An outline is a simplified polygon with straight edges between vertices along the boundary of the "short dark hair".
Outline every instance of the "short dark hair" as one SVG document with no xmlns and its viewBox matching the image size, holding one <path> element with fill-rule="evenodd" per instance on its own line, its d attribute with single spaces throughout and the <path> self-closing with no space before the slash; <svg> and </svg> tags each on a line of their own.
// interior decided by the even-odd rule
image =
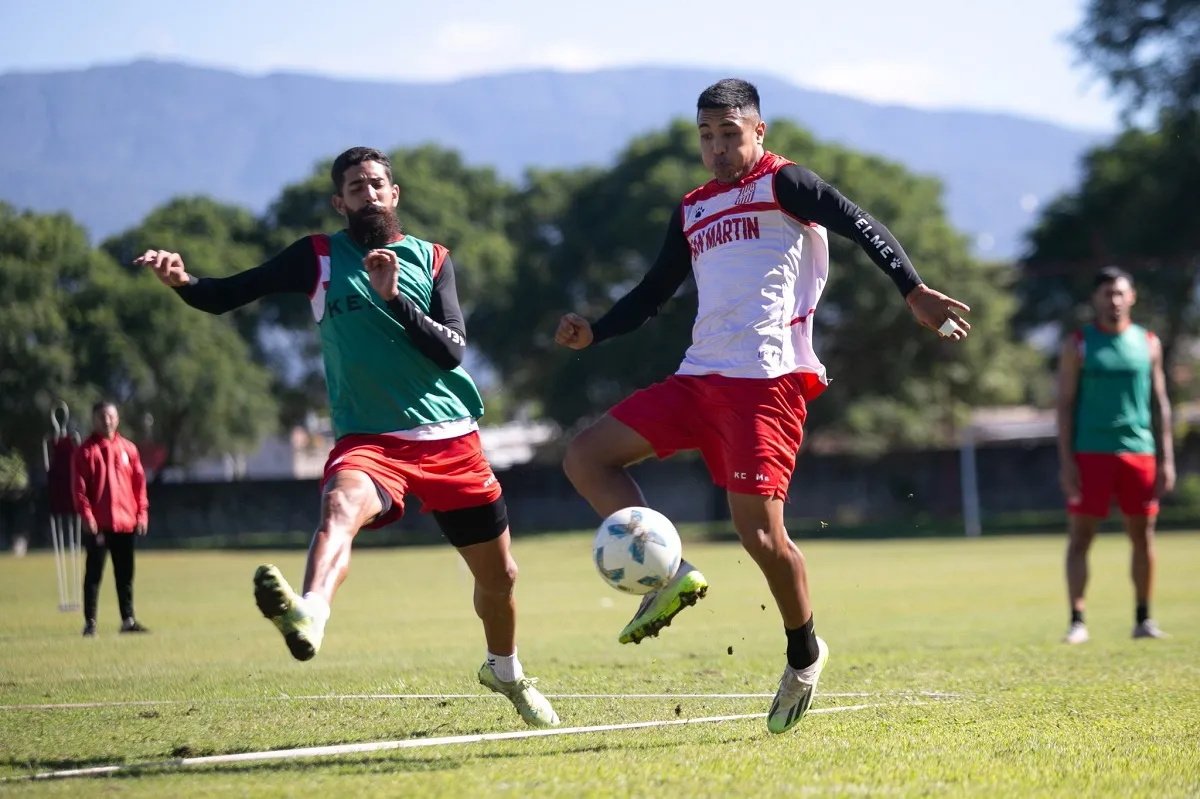
<svg viewBox="0 0 1200 799">
<path fill-rule="evenodd" d="M 757 88 L 746 80 L 730 78 L 721 80 L 705 89 L 700 95 L 697 102 L 697 112 L 704 110 L 718 110 L 735 109 L 741 111 L 752 109 L 757 114 L 761 115 L 759 94 Z"/>
<path fill-rule="evenodd" d="M 92 415 L 99 413 L 109 407 L 117 409 L 116 403 L 110 400 L 99 400 L 92 407 Z"/>
<path fill-rule="evenodd" d="M 353 147 L 340 154 L 334 161 L 331 170 L 331 178 L 335 191 L 339 196 L 342 192 L 344 174 L 350 167 L 358 165 L 367 161 L 373 161 L 381 164 L 384 168 L 389 180 L 392 180 L 391 163 L 387 155 L 378 149 L 366 147 Z"/>
<path fill-rule="evenodd" d="M 1093 281 L 1093 288 L 1098 288 L 1115 282 L 1121 279 L 1126 279 L 1132 288 L 1134 283 L 1132 275 L 1119 267 L 1114 265 L 1110 265 L 1104 267 L 1098 271 Z"/>
</svg>

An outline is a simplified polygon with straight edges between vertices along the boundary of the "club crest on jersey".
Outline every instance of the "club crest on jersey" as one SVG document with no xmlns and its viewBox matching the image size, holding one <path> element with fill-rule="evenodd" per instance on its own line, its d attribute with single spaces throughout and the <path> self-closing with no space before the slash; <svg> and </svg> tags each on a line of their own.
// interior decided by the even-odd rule
<svg viewBox="0 0 1200 799">
<path fill-rule="evenodd" d="M 741 188 L 734 202 L 734 205 L 743 205 L 752 203 L 756 192 L 757 183 L 752 183 Z"/>
</svg>

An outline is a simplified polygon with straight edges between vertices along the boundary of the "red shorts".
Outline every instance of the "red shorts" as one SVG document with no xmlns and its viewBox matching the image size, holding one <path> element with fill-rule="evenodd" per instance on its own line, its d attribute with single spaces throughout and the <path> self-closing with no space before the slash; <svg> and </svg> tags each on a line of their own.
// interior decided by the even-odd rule
<svg viewBox="0 0 1200 799">
<path fill-rule="evenodd" d="M 693 376 L 676 375 L 636 392 L 610 410 L 609 414 L 649 441 L 660 460 L 680 451 L 699 450 L 716 485 L 733 492 L 785 499 L 802 439 L 807 403 L 825 388 L 814 375 L 798 373 L 772 379 L 742 379 L 715 375 Z"/>
<path fill-rule="evenodd" d="M 421 500 L 423 512 L 458 510 L 490 504 L 501 497 L 501 488 L 482 450 L 480 438 L 476 431 L 456 438 L 420 441 L 409 441 L 386 435 L 349 435 L 339 440 L 329 455 L 321 483 L 321 489 L 337 472 L 348 470 L 363 471 L 392 498 L 392 508 L 365 527 L 376 528 L 392 523 L 403 515 L 405 498 L 409 493 Z"/>
<path fill-rule="evenodd" d="M 1076 453 L 1075 458 L 1080 477 L 1080 499 L 1076 502 L 1068 502 L 1068 510 L 1071 514 L 1104 518 L 1108 516 L 1114 496 L 1122 513 L 1131 516 L 1152 516 L 1157 514 L 1159 509 L 1156 493 L 1157 473 L 1156 457 L 1152 454 L 1118 453 Z"/>
</svg>

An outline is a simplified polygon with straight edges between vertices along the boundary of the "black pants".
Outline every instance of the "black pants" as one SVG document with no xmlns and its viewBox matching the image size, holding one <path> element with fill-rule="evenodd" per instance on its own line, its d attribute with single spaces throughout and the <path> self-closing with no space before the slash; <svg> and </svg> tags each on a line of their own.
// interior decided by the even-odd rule
<svg viewBox="0 0 1200 799">
<path fill-rule="evenodd" d="M 95 620 L 99 590 L 105 566 L 106 553 L 111 553 L 118 601 L 122 620 L 133 618 L 134 540 L 136 536 L 132 534 L 101 531 L 104 543 L 98 543 L 98 537 L 85 533 L 83 537 L 87 553 L 83 596 L 85 620 Z"/>
</svg>

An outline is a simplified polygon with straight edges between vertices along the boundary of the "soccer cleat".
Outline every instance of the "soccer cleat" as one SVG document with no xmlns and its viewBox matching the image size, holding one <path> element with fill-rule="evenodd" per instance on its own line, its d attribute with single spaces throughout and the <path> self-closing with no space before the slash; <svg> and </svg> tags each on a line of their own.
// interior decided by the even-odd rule
<svg viewBox="0 0 1200 799">
<path fill-rule="evenodd" d="M 623 644 L 631 643 L 638 644 L 647 637 L 656 637 L 662 629 L 670 625 L 674 617 L 687 607 L 691 606 L 706 595 L 708 584 L 704 576 L 690 564 L 683 560 L 674 577 L 666 586 L 645 596 L 635 615 L 619 636 L 619 642 Z"/>
<path fill-rule="evenodd" d="M 485 662 L 477 673 L 480 684 L 506 697 L 514 706 L 527 725 L 540 728 L 553 727 L 559 725 L 559 717 L 547 699 L 534 686 L 538 679 L 526 677 L 509 682 L 500 680 L 492 666 Z"/>
<path fill-rule="evenodd" d="M 1066 634 L 1063 639 L 1063 643 L 1072 644 L 1081 644 L 1090 641 L 1090 636 L 1086 626 L 1083 622 L 1073 622 L 1070 626 Z"/>
<path fill-rule="evenodd" d="M 148 633 L 149 629 L 144 626 L 133 617 L 129 617 L 124 620 L 120 629 L 120 633 Z"/>
<path fill-rule="evenodd" d="M 97 636 L 97 625 L 95 620 L 88 619 L 86 622 L 82 633 L 83 637 L 88 637 L 93 638 Z"/>
<path fill-rule="evenodd" d="M 1148 619 L 1146 621 L 1139 623 L 1133 628 L 1132 635 L 1133 639 L 1152 638 L 1158 639 L 1170 637 L 1167 633 L 1161 631 L 1154 620 Z"/>
<path fill-rule="evenodd" d="M 819 655 L 817 661 L 804 669 L 793 669 L 789 664 L 781 677 L 776 695 L 768 713 L 767 725 L 770 732 L 777 734 L 783 733 L 794 727 L 808 711 L 815 696 L 818 681 L 828 659 L 829 653 L 827 645 L 821 638 L 817 637 Z"/>
<path fill-rule="evenodd" d="M 306 661 L 314 657 L 320 647 L 323 634 L 323 625 L 304 610 L 303 601 L 291 588 L 278 569 L 272 565 L 263 565 L 258 568 L 254 576 L 254 594 L 258 608 L 266 618 L 272 621 L 282 634 L 290 652 L 296 660 Z"/>
</svg>

